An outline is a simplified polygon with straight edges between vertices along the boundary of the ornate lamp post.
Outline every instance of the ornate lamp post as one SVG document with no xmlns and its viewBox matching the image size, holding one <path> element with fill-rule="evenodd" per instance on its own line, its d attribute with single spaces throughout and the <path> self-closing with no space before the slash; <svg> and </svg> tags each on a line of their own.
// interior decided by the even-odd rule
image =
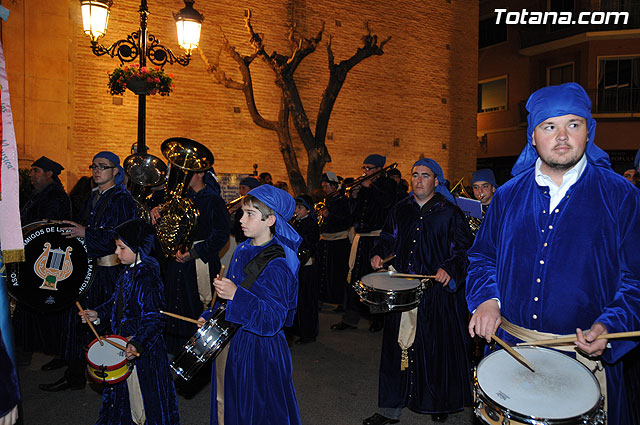
<svg viewBox="0 0 640 425">
<path fill-rule="evenodd" d="M 147 19 L 149 12 L 147 5 L 147 0 L 141 0 L 139 12 L 140 16 L 140 28 L 127 36 L 127 38 L 116 41 L 109 48 L 98 43 L 98 39 L 106 33 L 112 0 L 80 0 L 83 19 L 84 32 L 90 37 L 92 50 L 96 56 L 108 55 L 113 58 L 117 56 L 121 63 L 138 60 L 141 68 L 147 65 L 147 59 L 153 64 L 162 68 L 167 63 L 171 64 L 176 63 L 184 66 L 188 65 L 191 59 L 191 51 L 198 47 L 203 16 L 193 8 L 194 0 L 184 0 L 185 7 L 173 16 L 176 22 L 179 45 L 185 50 L 185 54 L 177 57 L 170 49 L 162 45 L 154 35 L 147 32 Z M 147 149 L 145 141 L 146 94 L 139 94 L 137 152 L 146 153 Z"/>
</svg>

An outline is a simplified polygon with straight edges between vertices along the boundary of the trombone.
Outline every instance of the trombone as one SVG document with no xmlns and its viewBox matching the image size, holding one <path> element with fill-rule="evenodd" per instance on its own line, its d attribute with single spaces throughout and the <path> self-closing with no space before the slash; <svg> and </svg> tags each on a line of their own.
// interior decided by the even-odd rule
<svg viewBox="0 0 640 425">
<path fill-rule="evenodd" d="M 392 163 L 392 164 L 377 171 L 369 175 L 364 174 L 342 190 L 339 189 L 327 196 L 321 201 L 315 204 L 314 205 L 314 211 L 317 217 L 318 225 L 322 226 L 324 222 L 324 218 L 321 213 L 322 210 L 326 208 L 327 202 L 335 198 L 340 198 L 344 196 L 351 197 L 354 190 L 363 184 L 367 180 L 374 180 L 391 170 L 397 168 L 398 163 Z"/>
<path fill-rule="evenodd" d="M 231 210 L 235 208 L 233 207 L 236 207 L 238 203 L 240 203 L 242 200 L 246 195 L 242 195 L 226 203 L 226 207 L 229 213 L 231 213 Z"/>
<path fill-rule="evenodd" d="M 473 235 L 475 236 L 480 227 L 482 223 L 482 219 L 476 217 L 470 216 L 466 216 L 468 223 Z M 471 199 L 475 199 L 469 195 L 465 188 L 463 183 L 464 177 L 462 177 L 453 187 L 449 192 L 453 195 L 456 188 L 460 187 L 459 195 Z M 481 201 L 482 199 L 478 200 Z"/>
</svg>

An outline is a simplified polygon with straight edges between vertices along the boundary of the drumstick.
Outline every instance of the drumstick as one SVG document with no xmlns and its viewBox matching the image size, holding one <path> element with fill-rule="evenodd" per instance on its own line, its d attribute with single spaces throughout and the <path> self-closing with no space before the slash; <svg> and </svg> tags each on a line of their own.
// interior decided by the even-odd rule
<svg viewBox="0 0 640 425">
<path fill-rule="evenodd" d="M 102 339 L 97 332 L 92 323 L 88 318 L 85 313 L 84 310 L 81 305 L 78 301 L 75 301 L 76 305 L 82 315 L 92 331 L 96 337 L 101 346 L 105 345 L 102 341 Z"/>
<path fill-rule="evenodd" d="M 392 254 L 387 257 L 383 259 L 381 265 L 383 265 L 394 259 L 396 256 L 396 254 Z"/>
<path fill-rule="evenodd" d="M 577 341 L 577 337 L 572 335 L 565 337 L 559 337 L 554 339 L 550 339 L 518 343 L 517 346 L 539 346 L 544 345 L 567 344 L 571 344 Z M 640 337 L 640 331 L 630 331 L 628 332 L 613 333 L 607 334 L 603 334 L 599 335 L 596 339 L 616 339 L 625 338 Z"/>
<path fill-rule="evenodd" d="M 121 350 L 126 352 L 126 347 L 107 338 L 104 338 L 102 339 L 111 345 Z M 131 352 L 129 353 L 135 356 L 135 357 L 139 357 L 140 355 L 139 353 L 135 352 Z"/>
<path fill-rule="evenodd" d="M 391 272 L 388 274 L 393 278 L 405 278 L 426 279 L 435 279 L 435 275 L 422 275 L 405 273 Z"/>
<path fill-rule="evenodd" d="M 496 342 L 520 363 L 529 369 L 533 372 L 535 372 L 533 365 L 524 357 L 505 342 L 500 338 L 494 334 L 490 337 Z"/>
<path fill-rule="evenodd" d="M 212 311 L 216 301 L 217 293 L 214 288 L 209 310 Z M 224 277 L 225 265 L 226 264 L 222 264 L 221 267 L 221 268 L 217 276 L 219 279 L 223 277 Z"/>
<path fill-rule="evenodd" d="M 167 312 L 160 310 L 159 312 L 168 316 L 178 319 L 196 324 L 200 324 L 200 322 L 198 322 L 198 320 L 183 316 L 173 313 Z"/>
</svg>

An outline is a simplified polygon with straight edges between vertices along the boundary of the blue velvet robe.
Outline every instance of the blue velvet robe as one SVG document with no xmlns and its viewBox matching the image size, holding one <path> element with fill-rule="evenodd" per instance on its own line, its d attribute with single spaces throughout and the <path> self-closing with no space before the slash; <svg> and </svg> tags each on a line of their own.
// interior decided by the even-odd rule
<svg viewBox="0 0 640 425">
<path fill-rule="evenodd" d="M 232 301 L 227 302 L 226 320 L 239 324 L 240 328 L 230 342 L 225 372 L 224 401 L 225 425 L 274 425 L 301 424 L 292 375 L 292 362 L 283 327 L 293 325 L 298 289 L 296 276 L 291 272 L 284 258 L 277 258 L 268 264 L 248 291 L 239 286 Z M 228 278 L 238 285 L 245 279 L 244 266 L 266 246 L 251 246 L 251 238 L 237 247 L 227 273 Z M 211 425 L 217 425 L 217 410 L 214 366 L 212 374 Z M 202 317 L 207 318 L 212 315 L 208 310 Z"/>
<path fill-rule="evenodd" d="M 203 241 L 195 244 L 194 249 L 200 259 L 208 265 L 210 276 L 213 280 L 220 269 L 219 251 L 225 246 L 229 239 L 230 225 L 229 217 L 224 200 L 209 186 L 207 186 L 198 192 L 189 191 L 188 195 L 194 202 L 200 214 L 194 236 L 194 241 Z M 164 265 L 165 287 L 165 298 L 167 302 L 167 311 L 193 318 L 199 317 L 203 307 L 198 292 L 196 268 L 193 260 L 186 263 L 180 263 L 174 260 L 167 260 Z M 178 354 L 184 345 L 197 329 L 193 324 L 178 320 L 169 320 L 165 332 L 165 336 L 169 352 L 173 354 Z"/>
<path fill-rule="evenodd" d="M 316 217 L 310 214 L 306 216 L 293 221 L 292 226 L 303 239 L 298 251 L 307 249 L 312 259 L 312 264 L 308 265 L 304 264 L 300 264 L 300 268 L 298 274 L 298 282 L 299 282 L 297 306 L 294 321 L 294 331 L 297 336 L 308 338 L 314 338 L 318 335 L 319 329 L 319 317 L 318 306 L 319 296 L 318 267 L 316 259 L 317 255 L 317 249 L 319 238 L 319 229 Z"/>
<path fill-rule="evenodd" d="M 467 330 L 467 312 L 464 294 L 466 268 L 468 263 L 466 253 L 472 242 L 472 236 L 464 215 L 460 209 L 436 193 L 421 209 L 412 196 L 402 200 L 391 210 L 377 242 L 372 251 L 372 256 L 379 255 L 382 259 L 395 252 L 394 266 L 399 272 L 433 275 L 442 267 L 452 278 L 447 287 L 437 282 L 425 288 L 418 310 L 417 327 L 414 344 L 408 349 L 409 367 L 401 372 L 401 349 L 397 341 L 402 312 L 386 313 L 381 354 L 378 403 L 380 407 L 391 408 L 407 407 L 417 413 L 450 413 L 460 411 L 471 402 L 471 369 L 468 354 L 471 341 Z"/>
<path fill-rule="evenodd" d="M 588 163 L 582 175 L 554 210 L 549 212 L 548 187 L 537 185 L 533 169 L 522 173 L 509 181 L 496 192 L 469 255 L 470 263 L 468 279 L 467 300 L 472 313 L 482 302 L 492 298 L 500 299 L 502 315 L 514 324 L 539 331 L 563 334 L 575 333 L 577 327 L 587 331 L 594 322 L 602 322 L 610 333 L 640 329 L 640 256 L 637 251 L 640 238 L 640 193 L 627 181 L 611 170 Z M 625 395 L 620 358 L 637 343 L 631 340 L 611 340 L 611 349 L 606 349 L 603 358 L 606 364 L 609 417 L 609 425 L 627 425 Z M 499 336 L 511 343 L 519 342 L 499 329 Z"/>
<path fill-rule="evenodd" d="M 317 257 L 320 274 L 320 298 L 324 301 L 330 303 L 343 304 L 347 287 L 346 279 L 348 271 L 348 262 L 351 245 L 349 238 L 334 241 L 322 240 L 318 243 L 318 252 Z M 349 209 L 349 200 L 345 197 L 337 197 L 326 201 L 326 206 L 329 212 L 320 229 L 321 233 L 333 233 L 347 231 L 351 225 L 352 219 Z"/>
<path fill-rule="evenodd" d="M 134 267 L 126 266 L 118 279 L 115 292 L 110 300 L 96 309 L 101 320 L 110 324 L 109 333 L 127 337 L 141 355 L 134 360 L 143 399 L 147 425 L 171 424 L 180 424 L 176 393 L 170 373 L 166 347 L 162 335 L 162 330 L 165 324 L 165 317 L 158 312 L 164 308 L 163 286 L 158 265 L 154 260 L 144 260 Z M 105 385 L 103 392 L 103 403 L 97 424 L 123 425 L 132 423 L 127 382 L 123 381 L 114 385 Z M 118 319 L 118 296 L 122 297 L 122 317 Z"/>
<path fill-rule="evenodd" d="M 115 185 L 103 194 L 98 200 L 95 207 L 91 208 L 92 201 L 97 194 L 97 190 L 93 191 L 88 205 L 91 209 L 88 216 L 85 233 L 85 242 L 88 256 L 94 258 L 114 254 L 116 248 L 113 231 L 119 224 L 136 217 L 137 213 L 135 202 L 127 189 L 122 185 Z M 110 299 L 114 292 L 116 280 L 122 269 L 121 265 L 109 267 L 94 265 L 94 278 L 92 284 L 79 300 L 83 307 L 100 305 Z M 84 357 L 84 349 L 94 338 L 88 327 L 80 322 L 78 315 L 71 315 L 66 357 L 70 359 L 80 359 Z M 101 208 L 101 204 L 108 202 L 101 217 L 97 217 L 97 213 Z M 111 191 L 116 191 L 109 200 L 107 194 Z"/>
</svg>

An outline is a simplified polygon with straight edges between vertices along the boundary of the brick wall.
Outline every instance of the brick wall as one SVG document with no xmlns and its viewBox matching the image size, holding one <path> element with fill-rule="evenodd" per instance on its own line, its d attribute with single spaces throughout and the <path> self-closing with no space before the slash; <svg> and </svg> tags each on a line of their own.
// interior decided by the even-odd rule
<svg viewBox="0 0 640 425">
<path fill-rule="evenodd" d="M 361 162 L 368 153 L 386 154 L 388 162 L 398 162 L 405 177 L 412 163 L 422 155 L 437 159 L 451 180 L 470 174 L 475 167 L 478 4 L 464 0 L 398 1 L 382 2 L 306 0 L 271 1 L 257 0 L 251 3 L 255 31 L 262 33 L 268 51 L 288 52 L 287 23 L 295 19 L 299 36 L 314 36 L 326 21 L 323 44 L 299 66 L 296 78 L 312 128 L 328 77 L 326 43 L 331 35 L 336 61 L 349 58 L 361 44 L 365 19 L 380 39 L 392 36 L 384 55 L 371 57 L 354 68 L 349 74 L 336 103 L 329 126 L 327 144 L 333 160 L 326 168 L 344 176 L 359 176 Z M 45 0 L 24 0 L 22 11 L 11 15 L 14 22 L 4 28 L 4 43 L 11 46 L 9 70 L 14 111 L 23 129 L 18 131 L 23 163 L 35 159 L 43 152 L 65 164 L 69 183 L 85 174 L 93 154 L 100 150 L 112 150 L 124 158 L 137 137 L 137 97 L 128 91 L 123 97 L 112 97 L 106 89 L 107 73 L 120 63 L 115 59 L 94 56 L 82 31 L 78 0 L 50 2 Z M 208 74 L 197 50 L 189 66 L 167 65 L 165 69 L 175 75 L 175 92 L 168 97 L 148 96 L 146 140 L 152 154 L 160 156 L 159 146 L 164 139 L 175 136 L 190 137 L 207 145 L 214 152 L 216 172 L 250 172 L 254 163 L 259 164 L 258 172 L 270 171 L 275 180 L 285 180 L 285 172 L 275 133 L 257 127 L 250 118 L 241 92 L 218 86 Z M 221 30 L 242 54 L 249 53 L 242 4 L 233 0 L 217 0 L 213 2 L 197 1 L 195 7 L 205 16 L 200 50 L 212 61 L 221 48 Z M 150 0 L 149 30 L 165 45 L 179 54 L 172 14 L 184 6 L 180 0 L 162 2 Z M 271 71 L 257 59 L 251 67 L 258 108 L 266 119 L 277 119 L 279 93 Z M 138 29 L 137 0 L 115 0 L 107 34 L 100 42 L 108 45 Z M 50 24 L 40 31 L 26 30 L 50 3 L 59 4 Z M 56 90 L 35 87 L 26 93 L 20 74 L 32 75 L 37 79 L 54 79 Z M 52 118 L 48 128 L 25 119 L 27 108 Z M 221 63 L 230 76 L 240 79 L 235 63 L 222 52 Z M 42 60 L 25 60 L 20 56 L 40 45 Z M 51 44 L 58 60 L 46 59 L 45 45 Z M 297 150 L 301 167 L 306 167 L 306 154 L 301 147 Z"/>
</svg>

